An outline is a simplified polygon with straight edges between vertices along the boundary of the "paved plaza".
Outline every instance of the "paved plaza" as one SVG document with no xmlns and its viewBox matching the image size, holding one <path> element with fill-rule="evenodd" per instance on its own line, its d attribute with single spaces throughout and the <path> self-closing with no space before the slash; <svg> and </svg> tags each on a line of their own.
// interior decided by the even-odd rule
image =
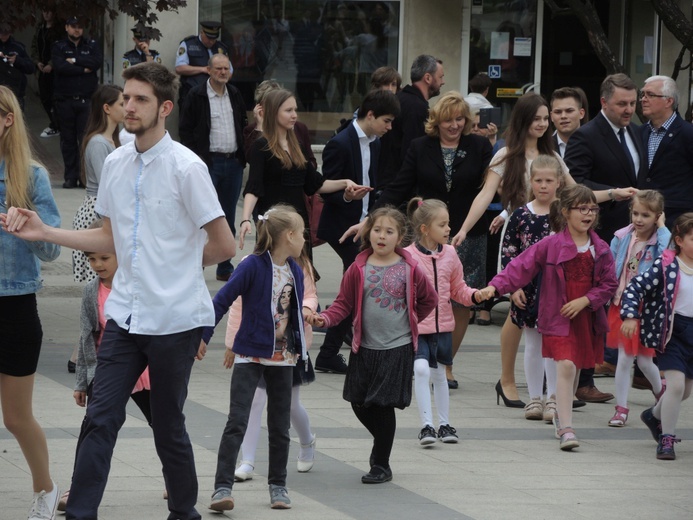
<svg viewBox="0 0 693 520">
<path fill-rule="evenodd" d="M 343 376 L 318 373 L 316 382 L 300 390 L 318 440 L 315 467 L 306 474 L 296 472 L 298 441 L 293 431 L 287 484 L 294 508 L 285 512 L 270 510 L 266 479 L 267 461 L 266 428 L 262 432 L 253 480 L 234 485 L 236 509 L 223 515 L 207 510 L 213 484 L 218 444 L 227 415 L 231 372 L 222 367 L 225 320 L 218 328 L 205 359 L 194 366 L 185 412 L 196 459 L 200 490 L 198 508 L 204 518 L 332 520 L 361 519 L 405 520 L 588 519 L 693 519 L 693 409 L 688 402 L 683 405 L 677 435 L 684 440 L 676 446 L 678 461 L 656 461 L 654 443 L 638 414 L 655 401 L 650 391 L 630 391 L 630 418 L 625 428 L 607 427 L 615 403 L 587 405 L 574 413 L 574 427 L 582 445 L 574 452 L 560 452 L 550 424 L 525 420 L 522 410 L 497 406 L 494 388 L 500 373 L 499 332 L 507 307 L 504 303 L 494 309 L 492 326 L 471 325 L 456 360 L 455 373 L 461 389 L 451 391 L 450 419 L 461 440 L 455 445 L 438 443 L 427 449 L 419 446 L 417 436 L 421 427 L 416 405 L 397 413 L 398 429 L 391 460 L 394 478 L 391 483 L 370 486 L 361 484 L 360 478 L 367 470 L 371 439 L 342 397 Z M 44 265 L 45 288 L 39 293 L 39 309 L 44 331 L 44 344 L 35 384 L 34 410 L 47 435 L 53 475 L 62 489 L 69 486 L 76 441 L 84 410 L 76 406 L 72 397 L 74 378 L 65 365 L 78 338 L 81 286 L 72 281 L 71 251 L 65 248 L 55 262 Z M 107 520 L 166 519 L 168 512 L 162 496 L 164 483 L 151 432 L 139 410 L 131 402 L 126 422 L 120 433 L 99 518 Z M 18 445 L 6 429 L 0 427 L 0 520 L 25 519 L 31 498 L 31 479 Z M 59 138 L 35 139 L 37 153 L 51 170 L 54 192 L 65 227 L 71 227 L 73 217 L 84 196 L 84 190 L 63 190 Z M 323 307 L 335 297 L 341 277 L 341 262 L 327 245 L 315 249 L 315 260 L 321 279 L 317 286 Z M 28 99 L 28 123 L 35 137 L 47 123 L 34 96 Z M 209 290 L 214 293 L 223 285 L 214 279 L 214 269 L 205 270 Z M 614 393 L 613 378 L 596 379 L 600 390 Z M 518 381 L 524 381 L 522 352 L 516 364 Z M 313 358 L 323 338 L 316 333 Z M 238 257 L 251 251 L 252 241 Z M 523 386 L 520 398 L 529 397 Z"/>
</svg>

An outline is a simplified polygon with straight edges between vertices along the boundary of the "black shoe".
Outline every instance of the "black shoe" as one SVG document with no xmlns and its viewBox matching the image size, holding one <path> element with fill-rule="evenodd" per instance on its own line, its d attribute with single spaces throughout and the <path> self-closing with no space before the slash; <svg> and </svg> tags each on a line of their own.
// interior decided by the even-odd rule
<svg viewBox="0 0 693 520">
<path fill-rule="evenodd" d="M 429 425 L 425 425 L 423 429 L 420 432 L 418 436 L 419 441 L 421 446 L 427 446 L 436 443 L 436 437 L 437 439 L 436 431 L 433 427 Z"/>
<path fill-rule="evenodd" d="M 232 273 L 228 272 L 230 273 L 218 274 L 216 274 L 216 280 L 219 281 L 227 282 L 231 276 Z"/>
<path fill-rule="evenodd" d="M 457 389 L 459 388 L 459 384 L 457 380 L 451 379 L 447 379 L 447 384 L 449 389 Z"/>
<path fill-rule="evenodd" d="M 78 187 L 78 181 L 75 179 L 68 179 L 67 181 L 66 179 L 62 186 L 65 189 L 73 189 Z"/>
<path fill-rule="evenodd" d="M 69 373 L 75 373 L 76 369 L 76 363 L 70 360 L 68 360 L 67 364 L 67 368 Z"/>
<path fill-rule="evenodd" d="M 656 418 L 653 414 L 653 408 L 648 408 L 641 413 L 640 417 L 641 419 L 649 429 L 654 440 L 659 443 L 662 432 L 661 420 Z"/>
<path fill-rule="evenodd" d="M 501 397 L 506 407 L 517 408 L 525 408 L 525 403 L 520 400 L 511 400 L 506 397 L 503 391 L 502 386 L 499 379 L 495 387 L 497 395 L 497 405 L 499 404 Z"/>
<path fill-rule="evenodd" d="M 331 358 L 325 359 L 319 353 L 315 362 L 315 370 L 328 373 L 346 374 L 347 370 L 347 365 L 344 357 L 340 353 Z"/>
<path fill-rule="evenodd" d="M 368 474 L 361 476 L 362 483 L 367 484 L 375 484 L 387 482 L 391 481 L 393 476 L 390 468 L 385 468 L 378 465 L 374 465 Z"/>
<path fill-rule="evenodd" d="M 575 409 L 580 408 L 586 406 L 586 402 L 581 400 L 573 400 L 572 408 Z"/>
<path fill-rule="evenodd" d="M 456 433 L 456 429 L 447 424 L 443 425 L 440 425 L 438 432 L 438 436 L 442 441 L 444 443 L 457 443 L 459 439 Z"/>
<path fill-rule="evenodd" d="M 658 445 L 656 452 L 656 458 L 659 460 L 675 460 L 676 458 L 674 447 L 675 443 L 681 441 L 676 436 L 668 434 L 663 434 L 659 436 Z"/>
</svg>

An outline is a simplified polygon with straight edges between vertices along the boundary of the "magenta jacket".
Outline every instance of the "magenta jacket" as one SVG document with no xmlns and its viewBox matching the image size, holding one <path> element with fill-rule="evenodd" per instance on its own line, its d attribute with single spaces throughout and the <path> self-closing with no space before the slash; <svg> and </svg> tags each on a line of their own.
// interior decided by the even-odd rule
<svg viewBox="0 0 693 520">
<path fill-rule="evenodd" d="M 361 344 L 362 332 L 361 328 L 364 279 L 364 271 L 368 257 L 373 253 L 373 249 L 367 249 L 359 254 L 344 275 L 338 296 L 330 307 L 321 313 L 326 322 L 324 327 L 328 328 L 341 322 L 351 314 L 353 318 L 354 330 L 352 344 L 352 352 L 357 353 Z M 395 251 L 406 261 L 407 287 L 406 299 L 414 351 L 418 346 L 418 323 L 428 316 L 436 308 L 438 301 L 438 296 L 428 278 L 408 252 L 398 247 Z"/>
<path fill-rule="evenodd" d="M 567 303 L 564 264 L 577 256 L 577 248 L 567 229 L 556 234 L 546 237 L 532 246 L 510 262 L 504 270 L 493 278 L 489 284 L 495 288 L 498 294 L 511 293 L 525 286 L 538 274 L 542 274 L 539 293 L 538 331 L 542 334 L 556 336 L 569 336 L 570 319 L 561 316 L 560 309 Z M 595 258 L 593 288 L 585 295 L 590 301 L 589 309 L 594 313 L 594 334 L 606 333 L 609 329 L 604 305 L 612 299 L 618 286 L 615 271 L 614 259 L 609 247 L 594 231 L 590 230 L 590 239 L 595 251 Z"/>
</svg>

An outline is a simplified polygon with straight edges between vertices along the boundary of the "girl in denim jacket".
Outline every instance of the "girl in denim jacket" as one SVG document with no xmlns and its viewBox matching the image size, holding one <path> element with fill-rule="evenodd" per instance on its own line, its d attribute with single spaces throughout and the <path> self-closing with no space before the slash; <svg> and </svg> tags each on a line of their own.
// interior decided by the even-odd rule
<svg viewBox="0 0 693 520">
<path fill-rule="evenodd" d="M 568 451 L 580 446 L 572 425 L 572 402 L 578 381 L 580 369 L 592 367 L 603 359 L 604 337 L 608 329 L 604 306 L 613 296 L 617 287 L 613 257 L 608 245 L 592 230 L 597 224 L 599 209 L 595 196 L 588 187 L 575 185 L 563 190 L 558 201 L 552 204 L 552 222 L 563 230 L 543 239 L 526 250 L 497 275 L 483 291 L 486 298 L 514 291 L 526 285 L 541 271 L 542 279 L 539 295 L 538 331 L 542 334 L 542 355 L 557 361 L 557 412 L 554 416 L 556 437 L 560 439 L 560 450 Z"/>
<path fill-rule="evenodd" d="M 45 169 L 32 161 L 22 111 L 14 94 L 6 86 L 0 86 L 0 221 L 4 230 L 0 233 L 0 248 L 3 252 L 0 261 L 0 382 L 2 410 L 5 426 L 16 438 L 25 456 L 32 476 L 34 496 L 28 518 L 32 520 L 53 518 L 60 496 L 58 488 L 51 478 L 49 470 L 49 458 L 45 434 L 32 414 L 32 393 L 42 340 L 42 330 L 37 310 L 36 293 L 41 287 L 40 262 L 56 260 L 60 252 L 59 246 L 43 242 L 26 242 L 9 233 L 5 226 L 7 208 L 16 207 L 34 209 L 48 225 L 60 227 L 60 219 Z"/>
</svg>

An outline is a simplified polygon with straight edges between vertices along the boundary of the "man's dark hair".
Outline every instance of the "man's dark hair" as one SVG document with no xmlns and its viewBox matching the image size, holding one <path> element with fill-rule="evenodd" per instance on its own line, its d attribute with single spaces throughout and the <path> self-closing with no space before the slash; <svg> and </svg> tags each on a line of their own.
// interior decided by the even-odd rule
<svg viewBox="0 0 693 520">
<path fill-rule="evenodd" d="M 412 64 L 410 74 L 410 79 L 413 84 L 419 81 L 427 74 L 435 74 L 438 64 L 442 64 L 443 62 L 430 55 L 421 55 L 416 58 Z"/>
<path fill-rule="evenodd" d="M 179 84 L 178 76 L 163 65 L 155 62 L 145 62 L 129 67 L 122 72 L 122 76 L 126 81 L 132 79 L 147 83 L 151 85 L 158 102 L 159 107 L 165 101 L 169 101 L 174 102 L 177 95 Z"/>
<path fill-rule="evenodd" d="M 580 121 L 581 125 L 585 124 L 590 121 L 589 112 L 589 106 L 587 97 L 583 89 L 579 87 L 562 87 L 553 91 L 550 102 L 552 108 L 554 100 L 559 100 L 571 98 L 575 99 L 579 107 L 585 110 L 585 115 Z"/>
<path fill-rule="evenodd" d="M 493 84 L 487 73 L 479 73 L 471 79 L 468 84 L 470 93 L 478 93 L 483 94 Z"/>
<path fill-rule="evenodd" d="M 369 92 L 363 100 L 358 112 L 358 119 L 361 120 L 367 116 L 368 112 L 372 111 L 375 118 L 387 115 L 391 115 L 397 118 L 400 114 L 400 104 L 395 94 L 389 91 L 380 89 L 382 90 L 373 90 Z"/>
</svg>

